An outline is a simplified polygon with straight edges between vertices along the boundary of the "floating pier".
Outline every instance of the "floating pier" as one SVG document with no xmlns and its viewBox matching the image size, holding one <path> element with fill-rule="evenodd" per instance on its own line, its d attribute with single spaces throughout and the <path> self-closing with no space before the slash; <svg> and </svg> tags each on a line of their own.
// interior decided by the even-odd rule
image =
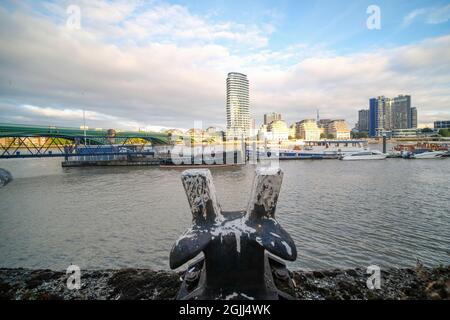
<svg viewBox="0 0 450 320">
<path fill-rule="evenodd" d="M 66 160 L 62 162 L 62 167 L 81 167 L 102 166 L 160 166 L 160 159 L 136 159 L 134 160 Z"/>
<path fill-rule="evenodd" d="M 156 150 L 138 151 L 108 146 L 97 146 L 91 147 L 78 148 L 74 154 L 66 157 L 62 164 L 63 167 L 78 167 L 101 166 L 159 166 L 163 168 L 197 168 L 226 167 L 237 166 L 245 164 L 245 158 L 242 152 L 238 150 L 213 153 L 210 154 L 201 152 L 195 153 L 189 148 L 179 153 L 172 152 L 157 152 Z"/>
</svg>

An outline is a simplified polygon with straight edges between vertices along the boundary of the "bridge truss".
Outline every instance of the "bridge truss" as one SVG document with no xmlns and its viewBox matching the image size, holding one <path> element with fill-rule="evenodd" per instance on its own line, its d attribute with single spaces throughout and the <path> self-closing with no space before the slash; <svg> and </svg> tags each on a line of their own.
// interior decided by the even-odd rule
<svg viewBox="0 0 450 320">
<path fill-rule="evenodd" d="M 0 124 L 0 159 L 15 158 L 29 158 L 62 157 L 86 156 L 123 155 L 143 156 L 155 154 L 151 147 L 158 145 L 170 144 L 170 137 L 166 134 L 146 132 L 114 132 L 103 130 L 86 130 L 86 135 L 82 129 L 31 126 L 5 125 Z"/>
</svg>

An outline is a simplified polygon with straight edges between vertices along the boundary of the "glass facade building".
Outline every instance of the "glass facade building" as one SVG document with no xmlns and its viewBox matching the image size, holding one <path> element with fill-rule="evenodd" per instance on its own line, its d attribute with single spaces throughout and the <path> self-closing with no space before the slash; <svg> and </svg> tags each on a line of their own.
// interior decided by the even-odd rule
<svg viewBox="0 0 450 320">
<path fill-rule="evenodd" d="M 446 120 L 442 121 L 434 121 L 434 129 L 441 129 L 450 128 L 450 120 Z"/>
<path fill-rule="evenodd" d="M 389 129 L 406 129 L 412 127 L 411 116 L 411 97 L 408 95 L 404 96 L 400 95 L 390 100 L 393 106 L 392 110 L 393 127 Z"/>
<path fill-rule="evenodd" d="M 411 124 L 410 128 L 417 128 L 418 123 L 417 122 L 417 108 L 415 107 L 413 107 L 410 109 L 411 113 Z"/>
<path fill-rule="evenodd" d="M 273 113 L 264 114 L 264 123 L 265 125 L 269 125 L 271 122 L 279 120 L 282 120 L 282 117 L 280 113 L 272 112 Z"/>
<path fill-rule="evenodd" d="M 400 95 L 393 98 L 387 98 L 383 96 L 379 96 L 378 98 L 371 98 L 369 101 L 369 137 L 378 137 L 382 136 L 384 132 L 388 132 L 397 129 L 402 129 L 417 128 L 417 109 L 411 106 L 411 96 L 407 95 Z"/>
<path fill-rule="evenodd" d="M 240 138 L 249 136 L 251 124 L 249 106 L 249 82 L 246 75 L 241 73 L 232 72 L 228 74 L 226 82 L 227 99 L 226 103 L 227 125 L 227 136 L 231 138 Z"/>
<path fill-rule="evenodd" d="M 369 120 L 370 122 L 369 110 L 363 109 L 358 111 L 358 130 L 361 132 L 365 132 L 369 131 Z"/>
<path fill-rule="evenodd" d="M 378 100 L 375 98 L 371 98 L 369 101 L 369 136 L 374 137 L 376 136 L 376 130 L 378 127 Z"/>
</svg>

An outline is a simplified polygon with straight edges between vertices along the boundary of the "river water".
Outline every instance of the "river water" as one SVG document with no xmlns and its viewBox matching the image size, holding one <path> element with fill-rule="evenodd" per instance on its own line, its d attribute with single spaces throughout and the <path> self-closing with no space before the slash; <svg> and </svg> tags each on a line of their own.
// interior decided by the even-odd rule
<svg viewBox="0 0 450 320">
<path fill-rule="evenodd" d="M 191 216 L 180 178 L 181 170 L 145 167 L 61 168 L 60 159 L 40 159 L 0 160 L 0 166 L 12 172 L 15 179 L 0 191 L 0 267 L 17 267 L 63 269 L 73 263 L 84 269 L 132 267 L 168 269 L 168 255 L 173 243 L 191 223 Z M 450 263 L 450 159 L 428 160 L 388 159 L 384 161 L 294 160 L 280 162 L 285 174 L 276 214 L 279 221 L 294 239 L 299 253 L 297 261 L 288 264 L 291 268 L 314 269 L 365 267 L 374 264 L 383 267 L 413 267 L 418 259 L 428 266 Z M 212 173 L 221 205 L 225 211 L 246 208 L 255 166 L 247 165 L 237 168 L 215 168 Z"/>
</svg>

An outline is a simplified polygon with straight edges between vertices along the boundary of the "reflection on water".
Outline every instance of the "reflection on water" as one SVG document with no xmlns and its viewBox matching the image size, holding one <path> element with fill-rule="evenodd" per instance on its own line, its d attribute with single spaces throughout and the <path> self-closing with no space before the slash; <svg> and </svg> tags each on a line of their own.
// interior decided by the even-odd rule
<svg viewBox="0 0 450 320">
<path fill-rule="evenodd" d="M 61 168 L 59 159 L 11 160 L 0 160 L 0 167 L 10 170 L 16 179 L 0 191 L 0 267 L 22 267 L 64 269 L 71 263 L 87 268 L 147 267 L 168 270 L 168 254 L 173 243 L 192 222 L 185 194 L 181 184 L 179 169 L 118 167 L 114 168 Z M 288 161 L 280 162 L 285 174 L 276 216 L 296 241 L 299 254 L 297 261 L 289 264 L 292 268 L 315 269 L 376 265 L 385 266 L 412 266 L 418 258 L 427 265 L 450 263 L 450 186 L 448 178 L 450 174 L 450 159 L 434 160 L 415 160 L 390 159 L 383 161 L 346 162 L 335 160 L 311 161 Z M 245 209 L 255 168 L 249 165 L 244 167 L 211 170 L 223 210 Z"/>
</svg>

